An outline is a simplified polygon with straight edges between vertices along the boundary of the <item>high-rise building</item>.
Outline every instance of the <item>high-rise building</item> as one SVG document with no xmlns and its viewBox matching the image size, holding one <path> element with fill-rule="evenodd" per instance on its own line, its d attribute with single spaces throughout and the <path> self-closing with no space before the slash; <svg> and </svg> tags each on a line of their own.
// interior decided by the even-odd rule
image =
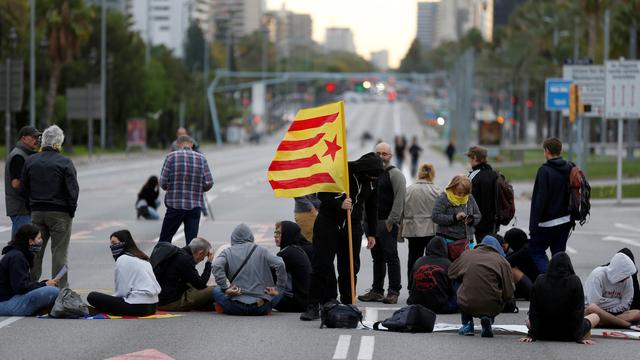
<svg viewBox="0 0 640 360">
<path fill-rule="evenodd" d="M 343 28 L 334 27 L 326 29 L 325 50 L 329 52 L 345 52 L 354 53 L 356 52 L 353 37 L 352 31 L 348 28 Z"/>
<path fill-rule="evenodd" d="M 265 6 L 264 5 L 264 0 L 213 0 L 213 10 L 215 26 L 216 26 L 217 37 L 223 39 L 228 37 L 227 30 L 231 31 L 230 35 L 236 38 L 242 37 L 260 29 Z"/>
<path fill-rule="evenodd" d="M 270 40 L 275 44 L 276 50 L 279 57 L 288 57 L 297 49 L 309 49 L 314 47 L 314 43 L 312 39 L 312 19 L 310 15 L 306 14 L 297 14 L 287 10 L 283 9 L 278 11 L 271 11 L 265 14 L 263 18 L 263 23 L 269 33 Z"/>
<path fill-rule="evenodd" d="M 371 52 L 370 56 L 370 60 L 371 62 L 378 70 L 382 71 L 386 71 L 389 67 L 389 54 L 387 50 L 381 50 L 377 51 Z"/>
<path fill-rule="evenodd" d="M 423 49 L 429 49 L 433 48 L 436 39 L 437 23 L 438 10 L 439 2 L 428 2 L 422 1 L 418 2 L 417 23 L 417 38 L 420 44 Z"/>
<path fill-rule="evenodd" d="M 474 28 L 481 32 L 484 41 L 492 42 L 493 32 L 493 28 L 494 0 L 441 0 L 438 9 L 437 19 L 436 46 L 447 41 L 457 41 Z"/>
</svg>

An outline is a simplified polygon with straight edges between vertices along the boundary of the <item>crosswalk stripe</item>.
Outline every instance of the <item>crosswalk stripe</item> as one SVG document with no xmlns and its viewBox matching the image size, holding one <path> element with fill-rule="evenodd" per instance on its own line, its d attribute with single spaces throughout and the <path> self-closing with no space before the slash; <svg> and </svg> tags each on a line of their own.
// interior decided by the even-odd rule
<svg viewBox="0 0 640 360">
<path fill-rule="evenodd" d="M 335 351 L 333 357 L 334 360 L 340 360 L 345 359 L 347 358 L 351 340 L 351 335 L 340 335 L 337 343 Z"/>
<path fill-rule="evenodd" d="M 371 360 L 373 357 L 375 342 L 375 336 L 362 336 L 359 350 L 357 358 L 359 360 Z"/>
</svg>

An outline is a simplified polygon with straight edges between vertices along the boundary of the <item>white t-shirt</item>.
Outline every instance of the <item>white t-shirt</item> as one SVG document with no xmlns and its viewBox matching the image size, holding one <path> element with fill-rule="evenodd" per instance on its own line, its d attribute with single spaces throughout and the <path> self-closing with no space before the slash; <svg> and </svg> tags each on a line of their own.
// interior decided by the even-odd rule
<svg viewBox="0 0 640 360">
<path fill-rule="evenodd" d="M 116 260 L 115 277 L 115 292 L 112 296 L 119 297 L 123 297 L 125 302 L 132 304 L 154 304 L 159 302 L 158 298 L 161 288 L 156 279 L 151 265 L 149 262 L 127 254 L 124 254 Z"/>
</svg>

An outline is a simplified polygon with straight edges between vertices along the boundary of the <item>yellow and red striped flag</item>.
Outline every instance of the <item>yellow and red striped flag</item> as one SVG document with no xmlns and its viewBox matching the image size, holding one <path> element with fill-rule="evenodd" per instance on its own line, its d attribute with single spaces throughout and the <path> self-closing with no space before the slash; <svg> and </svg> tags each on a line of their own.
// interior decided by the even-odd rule
<svg viewBox="0 0 640 360">
<path fill-rule="evenodd" d="M 268 170 L 268 179 L 276 197 L 295 197 L 302 196 L 317 192 L 349 192 L 347 160 L 346 133 L 344 111 L 344 103 L 340 101 L 315 108 L 303 109 L 299 110 L 295 117 L 284 138 L 278 147 Z"/>
</svg>

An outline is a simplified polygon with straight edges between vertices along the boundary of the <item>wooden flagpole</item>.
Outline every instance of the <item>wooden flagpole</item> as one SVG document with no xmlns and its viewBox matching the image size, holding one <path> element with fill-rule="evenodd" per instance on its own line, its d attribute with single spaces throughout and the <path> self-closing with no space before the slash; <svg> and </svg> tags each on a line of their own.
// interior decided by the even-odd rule
<svg viewBox="0 0 640 360">
<path fill-rule="evenodd" d="M 354 265 L 353 248 L 352 229 L 351 212 L 350 208 L 347 212 L 348 243 L 350 278 L 351 301 L 355 306 L 356 300 L 355 275 Z M 344 109 L 344 101 L 340 101 L 340 109 L 342 116 L 342 130 L 344 149 L 345 154 L 344 159 L 345 188 L 346 198 L 350 197 L 349 177 L 348 164 L 348 157 L 346 137 L 346 115 Z"/>
</svg>

